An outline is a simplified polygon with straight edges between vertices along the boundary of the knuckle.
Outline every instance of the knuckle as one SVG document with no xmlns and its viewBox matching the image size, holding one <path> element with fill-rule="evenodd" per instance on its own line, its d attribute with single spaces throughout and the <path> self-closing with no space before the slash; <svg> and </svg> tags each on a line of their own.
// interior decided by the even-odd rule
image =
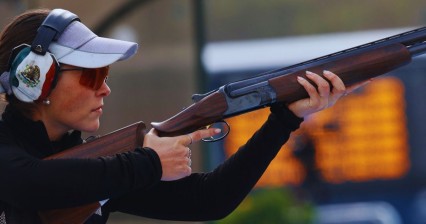
<svg viewBox="0 0 426 224">
<path fill-rule="evenodd" d="M 195 139 L 200 139 L 202 135 L 201 134 L 201 130 L 199 131 L 197 131 L 192 134 L 194 140 Z"/>
<path fill-rule="evenodd" d="M 187 157 L 185 157 L 185 162 L 184 160 L 185 165 L 189 164 L 189 163 L 191 159 Z"/>
<path fill-rule="evenodd" d="M 305 85 L 305 89 L 309 92 L 311 92 L 316 91 L 315 87 L 309 83 Z"/>
<path fill-rule="evenodd" d="M 180 147 L 178 151 L 179 151 L 179 156 L 183 157 L 187 157 L 186 156 L 188 149 L 185 147 Z"/>
<path fill-rule="evenodd" d="M 185 135 L 183 136 L 179 136 L 179 137 L 175 143 L 177 145 L 183 145 L 187 140 L 187 136 Z"/>
<path fill-rule="evenodd" d="M 180 167 L 182 168 L 180 169 L 182 174 L 186 176 L 190 171 L 191 171 L 189 165 L 188 167 L 188 163 L 184 163 L 186 164 L 182 164 Z"/>
<path fill-rule="evenodd" d="M 316 107 L 320 104 L 320 100 L 317 98 L 311 98 L 310 105 L 312 107 Z"/>
<path fill-rule="evenodd" d="M 330 88 L 330 87 L 329 83 L 325 81 L 321 81 L 318 85 L 318 87 L 322 89 L 326 89 Z"/>
</svg>

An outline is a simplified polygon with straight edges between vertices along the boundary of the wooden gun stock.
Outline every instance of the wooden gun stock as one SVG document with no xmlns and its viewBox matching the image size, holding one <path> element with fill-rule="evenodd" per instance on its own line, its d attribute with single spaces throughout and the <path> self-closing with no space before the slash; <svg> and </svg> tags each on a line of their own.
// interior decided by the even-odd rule
<svg viewBox="0 0 426 224">
<path fill-rule="evenodd" d="M 268 82 L 276 92 L 277 96 L 277 101 L 289 103 L 308 97 L 307 93 L 301 85 L 297 81 L 297 76 L 300 76 L 306 78 L 305 71 L 310 71 L 321 75 L 324 70 L 328 70 L 334 73 L 340 77 L 346 86 L 349 86 L 354 84 L 386 73 L 411 62 L 411 55 L 408 49 L 404 45 L 397 43 L 378 48 L 373 51 L 366 52 L 349 57 L 315 66 L 308 67 L 302 70 L 292 73 L 270 79 Z"/>
<path fill-rule="evenodd" d="M 110 133 L 96 139 L 69 149 L 57 154 L 45 158 L 45 160 L 54 159 L 77 158 L 95 158 L 105 156 L 111 156 L 120 153 L 131 151 L 143 144 L 144 132 L 146 125 L 142 122 L 138 122 Z M 90 204 L 71 208 L 48 210 L 38 212 L 41 219 L 44 224 L 82 224 L 101 207 L 99 202 L 95 202 Z"/>
</svg>

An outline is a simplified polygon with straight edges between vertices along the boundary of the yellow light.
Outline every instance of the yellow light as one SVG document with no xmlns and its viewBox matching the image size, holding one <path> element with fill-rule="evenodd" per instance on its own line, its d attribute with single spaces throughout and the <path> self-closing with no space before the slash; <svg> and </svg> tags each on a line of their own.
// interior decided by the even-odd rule
<svg viewBox="0 0 426 224">
<path fill-rule="evenodd" d="M 408 137 L 406 125 L 404 91 L 404 87 L 399 79 L 392 77 L 387 77 L 374 80 L 371 84 L 364 87 L 362 91 L 351 94 L 342 99 L 332 107 L 306 118 L 300 129 L 294 133 L 289 141 L 281 150 L 259 182 L 258 186 L 300 185 L 305 179 L 307 171 L 303 163 L 292 154 L 296 147 L 295 136 L 302 136 L 309 137 L 314 144 L 315 152 L 315 164 L 318 171 L 323 180 L 330 183 L 355 182 L 384 179 L 395 179 L 403 177 L 407 172 L 410 166 L 409 156 Z M 225 141 L 225 150 L 228 156 L 233 154 L 238 147 L 244 144 L 266 119 L 269 113 L 269 109 L 263 109 L 229 119 L 232 131 Z"/>
</svg>

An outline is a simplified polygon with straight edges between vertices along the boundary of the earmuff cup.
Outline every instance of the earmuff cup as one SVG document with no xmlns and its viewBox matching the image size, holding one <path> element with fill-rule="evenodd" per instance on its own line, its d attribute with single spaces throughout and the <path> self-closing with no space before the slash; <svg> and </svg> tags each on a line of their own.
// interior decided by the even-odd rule
<svg viewBox="0 0 426 224">
<path fill-rule="evenodd" d="M 75 21 L 79 21 L 79 18 L 74 14 L 66 10 L 60 9 L 55 9 L 51 11 L 38 30 L 36 37 L 31 45 L 23 44 L 14 48 L 11 53 L 9 61 L 9 82 L 13 94 L 20 100 L 24 102 L 32 102 L 41 101 L 47 98 L 52 90 L 56 85 L 60 66 L 54 55 L 47 51 L 52 41 L 57 40 L 68 25 Z"/>
<path fill-rule="evenodd" d="M 24 102 L 33 102 L 45 99 L 56 85 L 60 65 L 59 64 L 54 56 L 48 52 L 42 56 L 31 51 L 31 46 L 24 44 L 15 48 L 12 53 L 10 64 L 10 70 L 9 81 L 13 94 L 20 100 Z"/>
</svg>

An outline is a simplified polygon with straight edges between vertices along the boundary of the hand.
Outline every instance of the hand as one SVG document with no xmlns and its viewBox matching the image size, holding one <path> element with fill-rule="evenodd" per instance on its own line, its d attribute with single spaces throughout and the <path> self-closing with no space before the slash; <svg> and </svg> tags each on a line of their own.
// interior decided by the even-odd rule
<svg viewBox="0 0 426 224">
<path fill-rule="evenodd" d="M 173 137 L 159 137 L 155 129 L 151 129 L 145 136 L 144 140 L 143 147 L 148 147 L 154 150 L 158 155 L 160 159 L 162 167 L 162 176 L 161 180 L 166 181 L 170 181 L 179 179 L 187 176 L 192 173 L 191 164 L 191 151 L 189 147 L 192 143 L 200 141 L 202 139 L 207 138 L 219 133 L 221 129 L 210 128 L 196 131 L 189 134 Z"/>
<path fill-rule="evenodd" d="M 338 76 L 328 70 L 323 72 L 324 77 L 328 79 L 332 85 L 331 92 L 329 83 L 325 79 L 318 75 L 314 73 L 306 71 L 306 76 L 316 84 L 317 88 L 305 79 L 302 77 L 298 77 L 298 82 L 304 87 L 310 97 L 292 103 L 287 106 L 296 116 L 300 117 L 304 117 L 308 115 L 327 108 L 332 106 L 336 103 L 338 99 L 371 81 L 372 80 L 368 80 L 351 86 L 346 88 L 342 80 Z"/>
</svg>

